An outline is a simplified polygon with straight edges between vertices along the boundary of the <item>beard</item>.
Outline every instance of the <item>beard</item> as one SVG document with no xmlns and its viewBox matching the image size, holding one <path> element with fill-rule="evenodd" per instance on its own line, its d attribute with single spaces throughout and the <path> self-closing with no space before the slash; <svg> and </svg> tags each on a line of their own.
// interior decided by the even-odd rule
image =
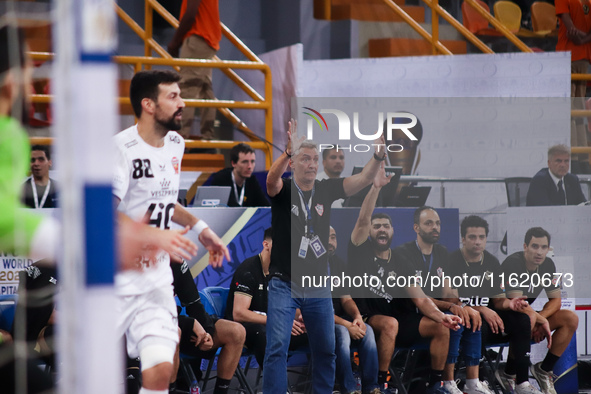
<svg viewBox="0 0 591 394">
<path fill-rule="evenodd" d="M 182 114 L 182 109 L 181 109 L 176 112 L 169 118 L 161 118 L 156 116 L 155 119 L 158 124 L 168 131 L 172 130 L 173 131 L 179 131 L 182 127 L 182 119 L 176 119 L 176 115 Z"/>
<path fill-rule="evenodd" d="M 385 251 L 389 249 L 393 238 L 383 234 L 378 234 L 376 238 L 370 236 L 370 241 L 372 244 L 374 249 L 380 252 L 381 252 Z M 380 243 L 378 242 L 378 238 L 382 238 L 380 237 L 384 237 L 387 239 L 387 243 Z"/>
<path fill-rule="evenodd" d="M 438 242 L 440 234 L 439 233 L 433 234 L 432 232 L 430 233 L 425 232 L 421 230 L 419 232 L 419 236 L 421 237 L 423 241 L 429 244 L 434 244 Z"/>
</svg>

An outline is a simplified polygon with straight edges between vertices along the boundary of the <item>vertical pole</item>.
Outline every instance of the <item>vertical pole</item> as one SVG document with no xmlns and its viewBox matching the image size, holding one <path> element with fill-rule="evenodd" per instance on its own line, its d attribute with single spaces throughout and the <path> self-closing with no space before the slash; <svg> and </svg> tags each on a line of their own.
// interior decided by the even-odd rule
<svg viewBox="0 0 591 394">
<path fill-rule="evenodd" d="M 439 40 L 439 17 L 437 13 L 438 0 L 431 0 L 432 34 L 432 54 L 437 56 L 438 52 L 436 44 Z"/>
<path fill-rule="evenodd" d="M 59 393 L 118 393 L 123 391 L 121 344 L 116 332 L 116 321 L 114 283 L 115 261 L 114 228 L 114 215 L 111 190 L 113 155 L 111 139 L 117 128 L 116 90 L 117 69 L 110 59 L 116 47 L 116 21 L 111 0 L 56 0 L 55 40 L 56 58 L 53 73 L 55 83 L 56 165 L 61 174 L 62 252 L 58 268 L 62 290 L 58 299 L 59 318 L 58 325 L 58 355 L 60 363 Z"/>
<path fill-rule="evenodd" d="M 144 56 L 151 57 L 152 50 L 149 41 L 153 35 L 153 10 L 151 6 L 150 1 L 146 0 L 145 3 L 145 17 L 144 22 L 145 20 L 144 33 Z M 147 70 L 151 69 L 151 65 L 146 65 Z"/>
</svg>

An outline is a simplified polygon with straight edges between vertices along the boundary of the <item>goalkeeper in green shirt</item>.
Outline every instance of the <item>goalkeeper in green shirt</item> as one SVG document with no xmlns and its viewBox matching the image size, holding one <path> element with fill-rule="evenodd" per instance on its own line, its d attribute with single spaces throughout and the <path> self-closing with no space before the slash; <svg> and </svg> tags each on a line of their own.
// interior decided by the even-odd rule
<svg viewBox="0 0 591 394">
<path fill-rule="evenodd" d="M 28 113 L 27 91 L 32 81 L 32 63 L 25 53 L 25 42 L 22 32 L 8 24 L 0 29 L 0 213 L 0 251 L 17 255 L 27 255 L 34 259 L 47 258 L 54 261 L 58 232 L 58 224 L 52 217 L 39 215 L 32 211 L 24 208 L 20 202 L 20 192 L 22 181 L 26 176 L 30 161 L 30 148 L 28 138 L 18 119 L 24 119 Z"/>
</svg>

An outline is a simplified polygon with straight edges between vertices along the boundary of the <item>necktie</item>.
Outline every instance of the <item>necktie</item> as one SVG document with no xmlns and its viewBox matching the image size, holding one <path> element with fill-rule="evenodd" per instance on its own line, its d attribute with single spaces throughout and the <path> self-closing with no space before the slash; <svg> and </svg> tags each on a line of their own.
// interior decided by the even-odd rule
<svg viewBox="0 0 591 394">
<path fill-rule="evenodd" d="M 558 195 L 559 193 L 558 200 L 560 205 L 566 205 L 566 199 L 565 192 L 563 186 L 563 180 L 561 179 L 558 183 Z"/>
</svg>

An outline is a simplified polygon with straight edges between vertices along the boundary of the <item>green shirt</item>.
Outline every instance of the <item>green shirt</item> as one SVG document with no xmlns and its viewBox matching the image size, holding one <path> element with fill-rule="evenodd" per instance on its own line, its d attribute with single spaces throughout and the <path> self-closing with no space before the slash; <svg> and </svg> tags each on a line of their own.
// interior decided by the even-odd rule
<svg viewBox="0 0 591 394">
<path fill-rule="evenodd" d="M 36 230 L 44 218 L 25 208 L 20 201 L 21 184 L 26 175 L 30 161 L 30 149 L 28 137 L 18 121 L 10 117 L 0 116 L 0 251 L 17 255 L 27 255 L 30 250 L 31 242 Z"/>
</svg>

